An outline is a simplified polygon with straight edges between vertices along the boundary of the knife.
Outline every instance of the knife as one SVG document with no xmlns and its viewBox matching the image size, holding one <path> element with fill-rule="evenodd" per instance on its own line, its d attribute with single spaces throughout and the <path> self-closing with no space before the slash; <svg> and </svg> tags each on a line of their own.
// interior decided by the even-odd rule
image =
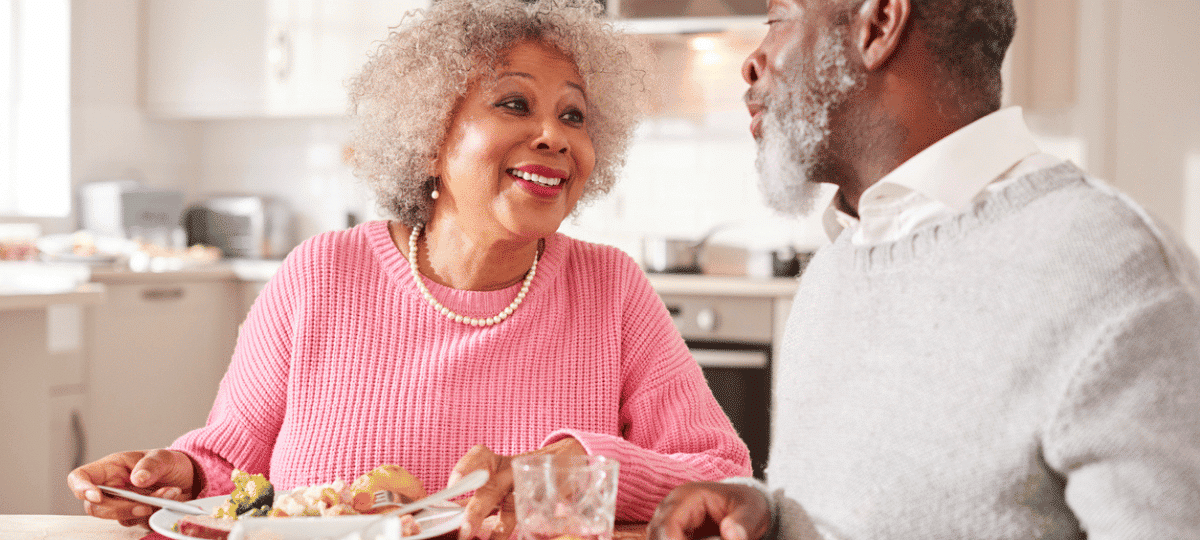
<svg viewBox="0 0 1200 540">
<path fill-rule="evenodd" d="M 186 514 L 195 515 L 209 515 L 211 512 L 195 505 L 169 499 L 144 495 L 134 492 L 105 485 L 96 486 L 101 490 L 126 499 Z"/>
</svg>

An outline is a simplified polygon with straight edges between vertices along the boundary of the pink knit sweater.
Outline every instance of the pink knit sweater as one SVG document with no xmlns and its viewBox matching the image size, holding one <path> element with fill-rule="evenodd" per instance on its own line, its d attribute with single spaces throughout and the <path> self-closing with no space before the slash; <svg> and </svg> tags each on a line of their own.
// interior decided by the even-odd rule
<svg viewBox="0 0 1200 540">
<path fill-rule="evenodd" d="M 399 464 L 421 479 L 429 492 L 443 487 L 454 464 L 474 445 L 483 444 L 502 455 L 520 454 L 568 436 L 576 438 L 590 454 L 614 457 L 620 462 L 617 519 L 648 520 L 661 497 L 681 482 L 750 475 L 748 451 L 713 398 L 698 367 L 645 276 L 630 258 L 615 248 L 578 241 L 559 234 L 550 237 L 525 301 L 509 318 L 496 326 L 477 328 L 450 321 L 437 314 L 416 290 L 407 261 L 390 240 L 386 222 L 376 221 L 314 237 L 295 249 L 257 299 L 240 331 L 236 349 L 206 426 L 183 435 L 172 447 L 190 454 L 203 471 L 203 497 L 229 493 L 231 468 L 265 474 L 280 489 L 352 479 L 381 464 Z M 425 280 L 434 295 L 450 309 L 468 316 L 493 316 L 512 301 L 521 284 L 499 291 L 459 291 Z"/>
</svg>

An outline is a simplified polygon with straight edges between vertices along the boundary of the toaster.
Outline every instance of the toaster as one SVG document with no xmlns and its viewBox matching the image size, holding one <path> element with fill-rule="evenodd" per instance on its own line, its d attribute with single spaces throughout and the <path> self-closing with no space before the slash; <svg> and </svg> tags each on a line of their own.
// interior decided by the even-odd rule
<svg viewBox="0 0 1200 540">
<path fill-rule="evenodd" d="M 219 248 L 224 256 L 229 258 L 282 259 L 294 245 L 292 240 L 290 211 L 282 201 L 272 197 L 256 195 L 219 195 L 209 197 L 189 206 L 184 215 L 184 223 L 189 245 L 203 244 Z"/>
</svg>

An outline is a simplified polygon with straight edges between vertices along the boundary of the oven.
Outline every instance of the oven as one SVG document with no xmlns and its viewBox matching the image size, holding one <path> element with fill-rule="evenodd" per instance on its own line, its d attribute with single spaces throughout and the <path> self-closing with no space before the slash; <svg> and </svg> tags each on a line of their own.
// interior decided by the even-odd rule
<svg viewBox="0 0 1200 540">
<path fill-rule="evenodd" d="M 666 294 L 659 292 L 675 324 L 702 370 L 714 396 L 749 449 L 754 475 L 762 480 L 770 443 L 771 369 L 774 336 L 779 306 L 774 296 L 737 296 L 694 294 Z"/>
</svg>

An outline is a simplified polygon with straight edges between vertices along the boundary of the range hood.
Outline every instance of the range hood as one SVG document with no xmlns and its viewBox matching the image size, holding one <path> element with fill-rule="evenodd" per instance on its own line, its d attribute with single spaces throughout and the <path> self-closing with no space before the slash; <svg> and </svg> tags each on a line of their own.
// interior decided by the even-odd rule
<svg viewBox="0 0 1200 540">
<path fill-rule="evenodd" d="M 631 32 L 648 34 L 695 33 L 707 33 L 759 27 L 766 21 L 767 4 L 766 0 L 607 0 L 606 7 L 618 25 Z"/>
</svg>

